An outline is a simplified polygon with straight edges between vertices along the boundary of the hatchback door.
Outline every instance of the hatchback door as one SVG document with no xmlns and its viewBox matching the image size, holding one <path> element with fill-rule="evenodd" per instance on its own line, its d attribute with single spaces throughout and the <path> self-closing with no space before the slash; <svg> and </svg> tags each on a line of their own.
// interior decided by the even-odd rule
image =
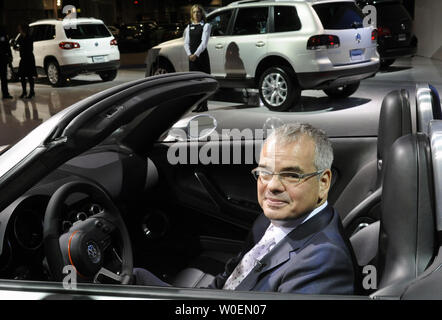
<svg viewBox="0 0 442 320">
<path fill-rule="evenodd" d="M 338 66 L 359 63 L 369 61 L 372 57 L 376 55 L 376 42 L 372 40 L 372 31 L 375 29 L 371 26 L 363 27 L 363 14 L 359 7 L 353 2 L 345 1 L 340 2 L 329 2 L 316 4 L 312 6 L 316 12 L 323 26 L 325 34 L 337 36 L 341 45 L 335 48 L 329 48 L 327 51 L 328 56 L 333 65 Z"/>
</svg>

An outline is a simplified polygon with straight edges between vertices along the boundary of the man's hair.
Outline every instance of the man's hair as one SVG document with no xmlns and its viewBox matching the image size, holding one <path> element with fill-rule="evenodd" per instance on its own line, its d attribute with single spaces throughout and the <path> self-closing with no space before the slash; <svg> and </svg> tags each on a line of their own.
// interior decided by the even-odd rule
<svg viewBox="0 0 442 320">
<path fill-rule="evenodd" d="M 193 14 L 192 16 L 193 9 L 197 8 L 201 11 L 202 15 L 202 21 L 204 21 L 205 23 L 206 18 L 206 14 L 204 9 L 201 5 L 197 4 L 196 4 L 192 5 L 192 6 L 190 10 L 190 19 L 191 23 L 194 23 L 193 18 Z"/>
<path fill-rule="evenodd" d="M 276 139 L 276 142 L 286 144 L 294 142 L 302 136 L 309 136 L 313 141 L 315 145 L 315 153 L 314 164 L 317 170 L 321 170 L 330 169 L 333 161 L 333 150 L 332 145 L 326 134 L 323 130 L 316 128 L 309 124 L 301 123 L 292 123 L 290 124 L 285 124 L 275 129 L 269 136 L 266 141 L 272 138 Z"/>
</svg>

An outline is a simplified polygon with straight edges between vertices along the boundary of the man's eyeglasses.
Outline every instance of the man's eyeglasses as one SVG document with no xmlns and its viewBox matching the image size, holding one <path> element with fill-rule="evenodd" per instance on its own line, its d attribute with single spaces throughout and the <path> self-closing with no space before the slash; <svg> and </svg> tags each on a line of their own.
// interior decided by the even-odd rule
<svg viewBox="0 0 442 320">
<path fill-rule="evenodd" d="M 278 173 L 271 172 L 267 170 L 260 168 L 254 168 L 251 172 L 256 180 L 260 179 L 261 182 L 265 184 L 269 183 L 272 179 L 274 175 L 277 175 L 279 179 L 282 183 L 293 185 L 299 184 L 304 180 L 311 177 L 318 175 L 324 172 L 324 170 L 320 170 L 312 173 L 301 174 L 296 172 L 287 171 L 283 171 Z"/>
</svg>

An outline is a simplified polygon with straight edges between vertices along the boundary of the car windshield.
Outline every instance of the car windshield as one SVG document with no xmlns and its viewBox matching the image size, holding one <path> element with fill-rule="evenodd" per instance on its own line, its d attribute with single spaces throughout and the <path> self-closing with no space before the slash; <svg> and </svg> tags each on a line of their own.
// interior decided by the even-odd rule
<svg viewBox="0 0 442 320">
<path fill-rule="evenodd" d="M 363 14 L 356 4 L 351 2 L 334 2 L 332 3 L 327 3 L 314 5 L 313 7 L 320 19 L 325 30 L 326 29 L 330 29 L 334 30 L 347 29 L 362 27 L 363 19 Z"/>
<path fill-rule="evenodd" d="M 65 31 L 66 35 L 69 39 L 81 39 L 100 38 L 104 38 L 112 36 L 108 29 L 102 24 L 97 23 L 95 24 L 77 24 L 74 26 L 68 25 L 70 26 L 65 27 Z"/>
</svg>

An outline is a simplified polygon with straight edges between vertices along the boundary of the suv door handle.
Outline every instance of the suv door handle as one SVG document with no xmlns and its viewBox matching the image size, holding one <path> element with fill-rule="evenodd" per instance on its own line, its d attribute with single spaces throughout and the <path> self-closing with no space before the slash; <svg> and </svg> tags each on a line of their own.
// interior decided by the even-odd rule
<svg viewBox="0 0 442 320">
<path fill-rule="evenodd" d="M 261 41 L 259 41 L 256 43 L 254 44 L 258 47 L 262 47 L 265 46 L 265 42 Z"/>
<path fill-rule="evenodd" d="M 223 44 L 216 44 L 215 47 L 217 49 L 222 49 L 223 48 Z"/>
</svg>

